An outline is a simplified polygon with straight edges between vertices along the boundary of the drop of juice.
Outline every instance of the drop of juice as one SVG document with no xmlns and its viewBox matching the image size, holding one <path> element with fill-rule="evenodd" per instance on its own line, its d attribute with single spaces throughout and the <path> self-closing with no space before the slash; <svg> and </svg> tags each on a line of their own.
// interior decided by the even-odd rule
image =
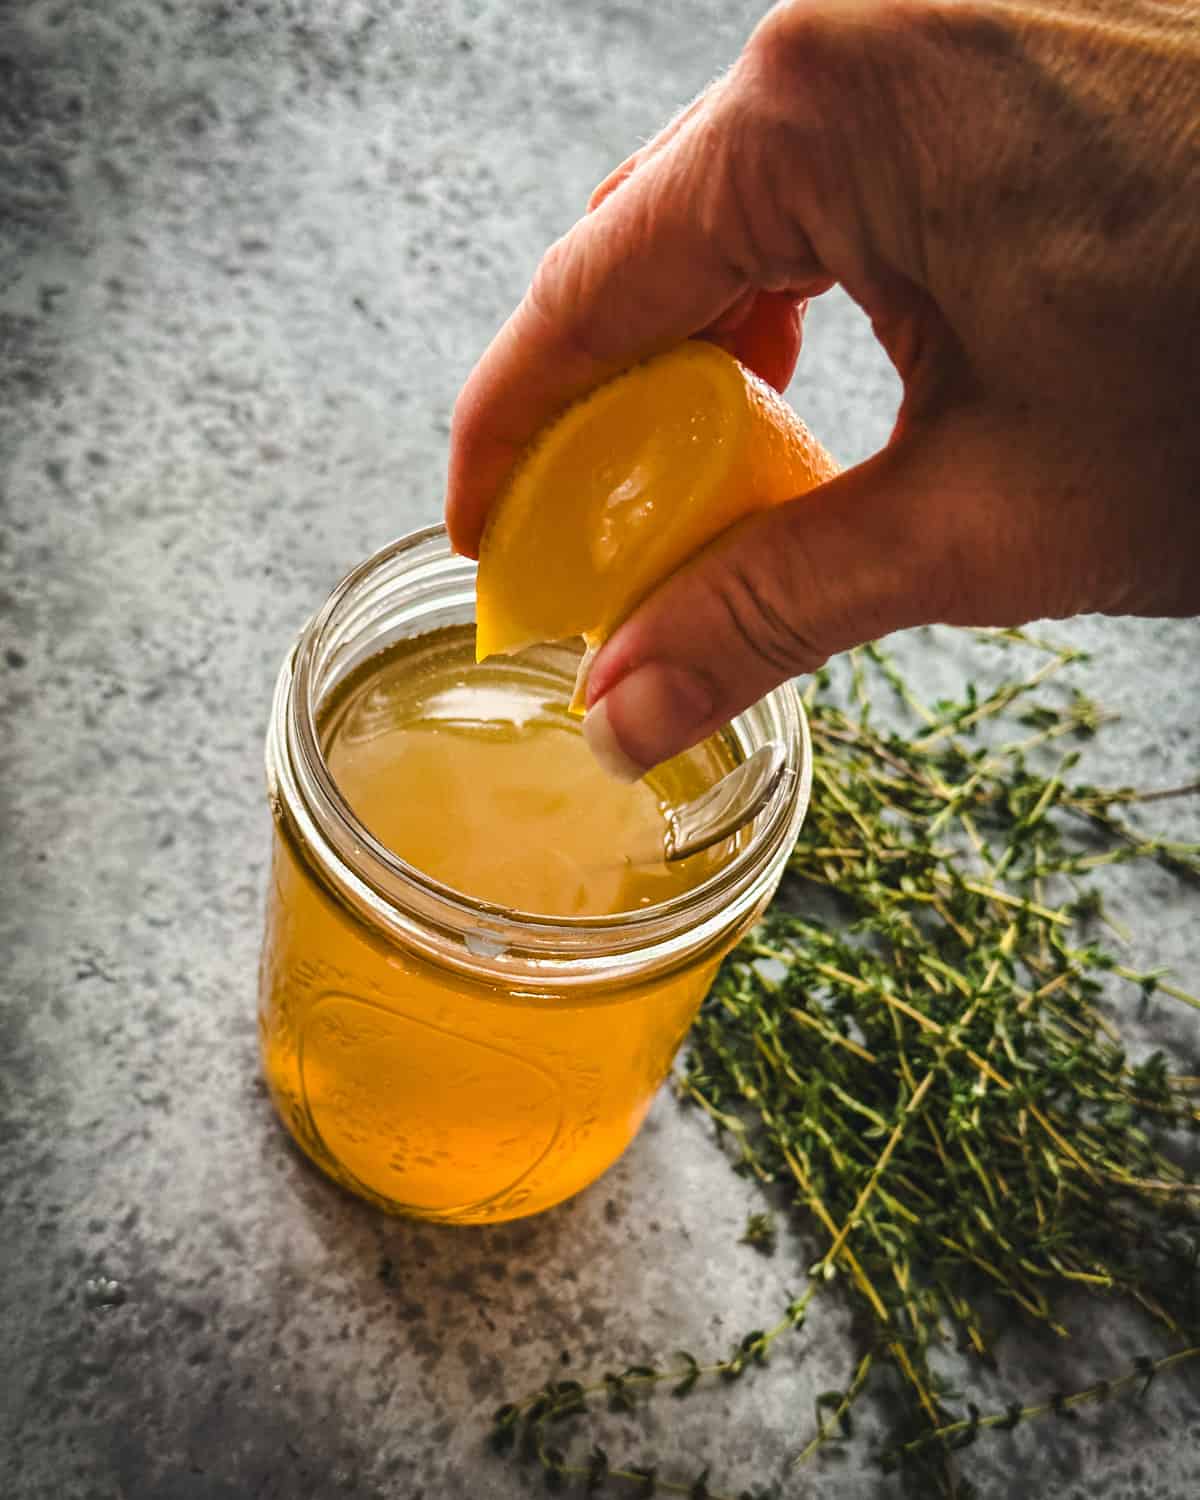
<svg viewBox="0 0 1200 1500">
<path fill-rule="evenodd" d="M 87 1306 L 93 1309 L 111 1309 L 122 1305 L 127 1301 L 128 1293 L 124 1285 L 115 1279 L 102 1275 L 87 1279 L 84 1288 L 84 1299 Z"/>
</svg>

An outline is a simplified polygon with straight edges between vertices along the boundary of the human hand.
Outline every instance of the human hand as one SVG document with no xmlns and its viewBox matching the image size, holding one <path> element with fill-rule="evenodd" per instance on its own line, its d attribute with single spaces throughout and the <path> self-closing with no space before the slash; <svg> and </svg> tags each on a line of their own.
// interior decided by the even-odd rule
<svg viewBox="0 0 1200 1500">
<path fill-rule="evenodd" d="M 1200 612 L 1200 4 L 1062 0 L 1057 5 L 953 4 L 946 0 L 797 0 L 770 13 L 729 73 L 597 189 L 593 210 L 547 253 L 525 298 L 484 355 L 458 398 L 452 436 L 446 523 L 458 550 L 474 554 L 493 497 L 526 440 L 569 401 L 638 357 L 697 333 L 714 338 L 780 388 L 799 354 L 801 303 L 839 282 L 865 310 L 904 383 L 902 407 L 887 447 L 814 493 L 732 527 L 645 600 L 598 654 L 588 683 L 589 731 L 646 768 L 702 738 L 782 680 L 817 668 L 831 653 L 916 623 L 1005 625 L 1080 612 L 1183 614 Z"/>
</svg>

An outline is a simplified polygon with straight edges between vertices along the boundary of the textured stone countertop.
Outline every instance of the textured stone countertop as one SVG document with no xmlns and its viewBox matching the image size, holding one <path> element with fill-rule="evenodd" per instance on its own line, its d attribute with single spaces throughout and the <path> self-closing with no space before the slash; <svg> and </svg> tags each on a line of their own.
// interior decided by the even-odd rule
<svg viewBox="0 0 1200 1500">
<path fill-rule="evenodd" d="M 343 570 L 392 537 L 439 516 L 449 411 L 459 380 L 523 288 L 541 249 L 570 223 L 596 179 L 731 57 L 763 7 L 743 0 L 526 0 L 284 0 L 263 4 L 200 0 L 9 0 L 0 7 L 0 736 L 3 852 L 0 856 L 0 1494 L 7 1500 L 515 1499 L 538 1485 L 483 1452 L 490 1410 L 571 1361 L 594 1371 L 687 1347 L 712 1351 L 772 1313 L 801 1280 L 819 1242 L 800 1225 L 768 1260 L 738 1242 L 756 1190 L 731 1174 L 701 1122 L 664 1095 L 626 1158 L 577 1200 L 530 1222 L 469 1232 L 392 1221 L 336 1190 L 289 1149 L 259 1083 L 253 1015 L 268 832 L 260 751 L 273 675 L 296 630 Z M 1200 1493 L 1200 1367 L 1161 1381 L 1145 1405 L 1126 1400 L 978 1445 L 962 1459 L 982 1498 L 1188 1500 Z M 766 1373 L 611 1428 L 613 1449 L 688 1474 L 708 1458 L 728 1489 L 784 1475 L 818 1392 L 847 1378 L 850 1315 L 832 1297 Z M 1094 756 L 1098 776 L 1167 786 L 1197 775 L 1198 624 L 1081 621 L 1066 632 L 1098 652 L 1080 680 L 1123 714 Z M 842 458 L 865 456 L 887 435 L 898 389 L 853 307 L 833 296 L 817 306 L 793 399 Z M 1140 1352 L 1138 1325 L 1088 1303 L 1082 1340 L 1060 1351 L 1012 1332 L 1001 1352 L 1022 1394 L 1087 1383 Z M 1197 893 L 1145 871 L 1120 883 L 1117 903 L 1139 960 L 1171 963 L 1182 985 L 1200 989 Z M 787 1483 L 788 1496 L 897 1497 L 859 1446 Z M 1157 1005 L 1145 1030 L 1198 1073 L 1200 1017 Z M 1171 803 L 1173 823 L 1197 835 L 1196 807 Z"/>
</svg>

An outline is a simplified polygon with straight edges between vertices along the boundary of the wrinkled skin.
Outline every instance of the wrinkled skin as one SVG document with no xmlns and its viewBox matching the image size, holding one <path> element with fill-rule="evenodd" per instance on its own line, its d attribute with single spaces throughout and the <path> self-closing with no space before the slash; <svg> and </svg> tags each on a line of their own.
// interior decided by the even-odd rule
<svg viewBox="0 0 1200 1500">
<path fill-rule="evenodd" d="M 446 517 L 455 546 L 473 555 L 493 497 L 524 441 L 565 403 L 646 352 L 700 333 L 714 338 L 780 388 L 799 356 L 803 302 L 838 283 L 862 306 L 903 381 L 903 405 L 887 447 L 814 494 L 737 525 L 651 595 L 602 649 L 588 689 L 624 754 L 645 768 L 702 737 L 783 679 L 815 668 L 833 653 L 898 628 L 933 622 L 1002 626 L 1081 612 L 1176 615 L 1200 612 L 1200 4 L 1120 0 L 1061 0 L 1058 5 L 902 0 L 806 0 L 777 7 L 758 28 L 731 70 L 596 190 L 588 214 L 547 253 L 527 294 L 468 379 L 455 408 Z"/>
</svg>

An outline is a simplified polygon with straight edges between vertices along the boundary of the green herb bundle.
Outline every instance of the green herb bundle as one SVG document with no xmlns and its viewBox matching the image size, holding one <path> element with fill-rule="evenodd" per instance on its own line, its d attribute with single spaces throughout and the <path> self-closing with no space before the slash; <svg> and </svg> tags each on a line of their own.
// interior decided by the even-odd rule
<svg viewBox="0 0 1200 1500">
<path fill-rule="evenodd" d="M 820 1395 L 811 1432 L 797 1435 L 797 1463 L 852 1435 L 854 1409 L 885 1366 L 899 1376 L 906 1414 L 879 1459 L 912 1479 L 915 1494 L 968 1494 L 947 1456 L 987 1431 L 1110 1396 L 1200 1354 L 1200 1185 L 1187 1167 L 1200 1121 L 1200 1078 L 1172 1075 L 1161 1053 L 1132 1062 L 1105 1004 L 1106 980 L 1200 1008 L 1200 1002 L 1159 975 L 1122 966 L 1096 936 L 1108 918 L 1090 873 L 1123 860 L 1155 860 L 1186 882 L 1200 880 L 1200 847 L 1141 835 L 1126 820 L 1132 802 L 1199 792 L 1200 785 L 1143 794 L 1074 783 L 1075 739 L 1093 735 L 1103 715 L 1077 691 L 1050 698 L 1043 686 L 1078 656 L 1015 632 L 985 633 L 990 643 L 1041 655 L 1030 675 L 931 709 L 920 703 L 880 647 L 854 653 L 841 703 L 823 673 L 806 694 L 814 745 L 813 803 L 783 891 L 766 918 L 727 960 L 697 1020 L 677 1086 L 682 1100 L 705 1111 L 741 1170 L 807 1218 L 824 1240 L 804 1288 L 770 1327 L 747 1332 L 729 1355 L 704 1366 L 691 1353 L 585 1383 L 560 1377 L 495 1414 L 492 1446 L 533 1459 L 549 1488 L 719 1498 L 707 1478 L 612 1464 L 599 1447 L 580 1455 L 572 1427 L 596 1399 L 623 1410 L 664 1383 L 686 1396 L 710 1376 L 733 1379 L 766 1360 L 772 1343 L 808 1321 L 818 1295 L 841 1290 L 858 1306 L 861 1343 L 845 1388 Z M 947 1391 L 930 1358 L 950 1335 L 986 1363 L 1002 1308 L 1066 1336 L 1065 1306 L 1083 1288 L 1137 1305 L 1154 1331 L 1155 1351 L 1090 1388 L 988 1413 Z M 745 1240 L 769 1252 L 775 1224 L 765 1212 L 751 1217 Z"/>
</svg>

